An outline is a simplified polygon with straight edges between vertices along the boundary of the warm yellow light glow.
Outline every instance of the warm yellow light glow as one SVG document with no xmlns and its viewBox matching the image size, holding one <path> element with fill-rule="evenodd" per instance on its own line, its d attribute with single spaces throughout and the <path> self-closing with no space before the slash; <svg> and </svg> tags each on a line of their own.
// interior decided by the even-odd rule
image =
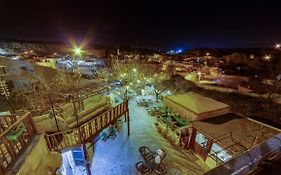
<svg viewBox="0 0 281 175">
<path fill-rule="evenodd" d="M 269 61 L 271 58 L 271 56 L 269 55 L 265 55 L 264 59 L 267 61 Z"/>
<path fill-rule="evenodd" d="M 80 48 L 76 48 L 75 47 L 74 52 L 76 55 L 80 55 L 81 53 L 81 49 Z"/>
<path fill-rule="evenodd" d="M 133 72 L 137 72 L 137 71 L 134 67 Z"/>
<path fill-rule="evenodd" d="M 280 49 L 281 48 L 281 44 L 279 43 L 277 43 L 275 47 L 276 49 Z"/>
</svg>

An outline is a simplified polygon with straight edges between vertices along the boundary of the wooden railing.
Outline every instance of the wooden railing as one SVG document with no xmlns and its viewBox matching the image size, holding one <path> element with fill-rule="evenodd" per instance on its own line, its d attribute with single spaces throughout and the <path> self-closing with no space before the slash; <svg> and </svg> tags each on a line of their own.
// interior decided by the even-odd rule
<svg viewBox="0 0 281 175">
<path fill-rule="evenodd" d="M 9 120 L 5 120 L 6 122 L 1 121 L 3 127 L 4 126 L 5 126 L 5 130 L 2 128 L 3 129 L 0 135 L 0 174 L 4 174 L 11 165 L 15 163 L 19 157 L 21 153 L 25 150 L 37 132 L 32 120 L 30 113 L 29 112 L 27 113 L 21 117 L 16 117 L 12 116 L 10 120 L 14 122 L 10 126 Z"/>
<path fill-rule="evenodd" d="M 59 151 L 65 148 L 79 145 L 84 143 L 89 142 L 93 139 L 93 137 L 100 133 L 100 132 L 111 124 L 116 123 L 117 119 L 124 115 L 128 115 L 129 110 L 128 107 L 128 100 L 127 100 L 122 103 L 111 109 L 94 118 L 86 123 L 83 124 L 78 127 L 68 130 L 51 134 L 45 134 L 46 144 L 47 142 L 48 148 L 52 151 Z"/>
</svg>

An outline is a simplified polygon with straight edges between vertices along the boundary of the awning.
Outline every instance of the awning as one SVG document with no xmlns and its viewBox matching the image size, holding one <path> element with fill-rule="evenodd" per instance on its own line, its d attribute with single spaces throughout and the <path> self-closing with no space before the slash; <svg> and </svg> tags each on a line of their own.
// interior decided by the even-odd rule
<svg viewBox="0 0 281 175">
<path fill-rule="evenodd" d="M 229 105 L 217 101 L 200 95 L 192 92 L 191 92 L 189 93 L 188 93 L 177 95 L 166 96 L 164 99 L 165 105 L 169 108 L 175 113 L 177 113 L 183 118 L 189 121 L 202 120 L 200 119 L 208 118 L 229 113 Z"/>
</svg>

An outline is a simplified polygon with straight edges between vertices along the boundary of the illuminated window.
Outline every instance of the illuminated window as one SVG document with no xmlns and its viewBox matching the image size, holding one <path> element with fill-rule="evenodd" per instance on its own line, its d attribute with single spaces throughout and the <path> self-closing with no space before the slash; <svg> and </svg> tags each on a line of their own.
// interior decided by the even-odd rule
<svg viewBox="0 0 281 175">
<path fill-rule="evenodd" d="M 211 148 L 211 154 L 212 154 L 219 158 L 220 160 L 225 161 L 231 158 L 231 155 L 228 154 L 226 150 L 225 150 L 220 146 L 218 144 L 214 143 Z"/>
<path fill-rule="evenodd" d="M 207 145 L 208 140 L 204 135 L 197 131 L 197 132 L 196 136 L 195 141 L 203 147 L 205 148 Z"/>
</svg>

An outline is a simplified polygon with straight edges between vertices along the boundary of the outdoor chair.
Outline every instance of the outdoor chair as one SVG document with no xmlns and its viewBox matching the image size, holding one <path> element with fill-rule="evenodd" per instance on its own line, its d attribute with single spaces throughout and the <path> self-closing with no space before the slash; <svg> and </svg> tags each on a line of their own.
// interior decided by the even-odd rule
<svg viewBox="0 0 281 175">
<path fill-rule="evenodd" d="M 144 159 L 145 161 L 149 160 L 153 158 L 153 155 L 151 151 L 148 147 L 144 146 L 143 146 L 139 148 L 139 151 L 141 155 Z"/>
<path fill-rule="evenodd" d="M 141 162 L 136 163 L 136 170 L 140 173 L 142 174 L 140 175 L 143 175 L 150 172 L 150 171 L 149 167 L 145 165 L 143 161 L 139 161 Z"/>
<path fill-rule="evenodd" d="M 166 174 L 167 172 L 167 166 L 165 164 L 161 163 L 160 164 L 156 166 L 153 170 L 156 174 Z"/>
<path fill-rule="evenodd" d="M 167 153 L 162 149 L 161 148 L 162 154 L 160 157 L 161 157 L 161 163 L 167 155 Z M 153 154 L 153 158 L 155 158 L 158 154 L 156 152 Z"/>
</svg>

